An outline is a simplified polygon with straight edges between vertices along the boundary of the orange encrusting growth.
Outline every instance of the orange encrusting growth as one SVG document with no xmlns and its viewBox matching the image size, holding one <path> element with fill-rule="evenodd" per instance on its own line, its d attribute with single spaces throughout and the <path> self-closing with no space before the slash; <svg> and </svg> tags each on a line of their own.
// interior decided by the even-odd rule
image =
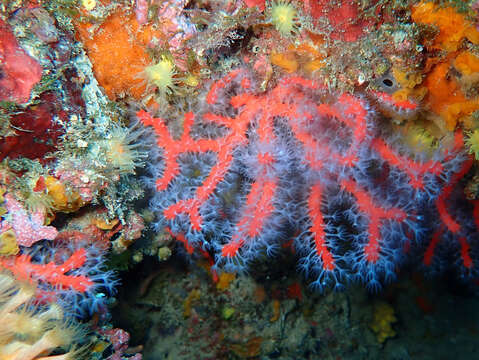
<svg viewBox="0 0 479 360">
<path fill-rule="evenodd" d="M 147 86 L 139 75 L 152 60 L 148 54 L 147 49 L 149 44 L 155 38 L 159 40 L 164 37 L 162 32 L 154 29 L 151 25 L 140 26 L 134 15 L 128 15 L 120 11 L 110 15 L 97 29 L 92 24 L 76 22 L 75 26 L 78 38 L 83 44 L 93 65 L 93 70 L 99 83 L 105 90 L 108 97 L 113 100 L 125 95 L 130 95 L 138 100 L 142 98 Z"/>
<path fill-rule="evenodd" d="M 325 57 L 318 49 L 321 44 L 322 46 L 322 41 L 321 39 L 311 44 L 304 42 L 296 46 L 290 45 L 285 52 L 272 52 L 271 57 L 271 63 L 281 68 L 288 73 L 296 73 L 299 69 L 309 74 L 313 74 L 325 66 L 323 61 Z"/>
<path fill-rule="evenodd" d="M 422 24 L 436 26 L 439 31 L 433 42 L 432 47 L 450 52 L 458 49 L 464 39 L 468 40 L 475 44 L 479 44 L 479 32 L 475 27 L 474 23 L 466 19 L 466 16 L 457 12 L 453 7 L 440 7 L 432 2 L 422 1 L 413 7 L 411 15 L 414 22 Z"/>
<path fill-rule="evenodd" d="M 428 90 L 426 101 L 430 110 L 436 114 L 442 117 L 448 130 L 453 131 L 459 119 L 472 115 L 474 111 L 479 110 L 479 98 L 467 99 L 461 90 L 457 82 L 448 75 L 450 68 L 450 63 L 439 63 L 433 68 L 424 81 L 424 84 Z M 462 67 L 465 68 L 464 64 Z"/>
<path fill-rule="evenodd" d="M 479 57 L 475 54 L 469 51 L 463 51 L 456 57 L 454 63 L 454 67 L 461 72 L 462 75 L 471 75 L 479 72 Z"/>
<path fill-rule="evenodd" d="M 432 2 L 422 1 L 412 8 L 412 19 L 415 23 L 434 26 L 439 32 L 427 46 L 431 50 L 442 50 L 447 55 L 443 58 L 428 58 L 430 64 L 434 64 L 424 80 L 423 85 L 429 91 L 425 99 L 426 107 L 443 120 L 445 129 L 453 132 L 458 122 L 464 123 L 474 111 L 479 110 L 479 99 L 466 96 L 460 85 L 451 72 L 453 68 L 464 76 L 468 76 L 478 71 L 479 67 L 479 58 L 468 51 L 460 51 L 462 44 L 467 40 L 474 44 L 479 44 L 479 32 L 476 28 L 474 23 L 468 20 L 465 15 L 457 12 L 455 8 L 450 6 L 440 7 Z"/>
</svg>

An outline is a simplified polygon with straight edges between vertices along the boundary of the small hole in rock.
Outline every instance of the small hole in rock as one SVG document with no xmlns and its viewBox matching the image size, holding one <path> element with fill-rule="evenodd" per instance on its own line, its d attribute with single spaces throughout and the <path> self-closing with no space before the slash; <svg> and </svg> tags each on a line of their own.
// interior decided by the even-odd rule
<svg viewBox="0 0 479 360">
<path fill-rule="evenodd" d="M 383 84 L 389 87 L 392 87 L 394 84 L 392 80 L 391 79 L 387 79 L 387 78 L 383 80 Z"/>
</svg>

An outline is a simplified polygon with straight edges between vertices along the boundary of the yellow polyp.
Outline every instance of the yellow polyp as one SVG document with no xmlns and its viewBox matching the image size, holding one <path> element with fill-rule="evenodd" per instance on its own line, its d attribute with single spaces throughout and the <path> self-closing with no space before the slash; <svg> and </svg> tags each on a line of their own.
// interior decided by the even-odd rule
<svg viewBox="0 0 479 360">
<path fill-rule="evenodd" d="M 378 302 L 374 307 L 373 320 L 370 324 L 370 327 L 375 334 L 377 339 L 379 343 L 383 343 L 389 338 L 393 337 L 397 334 L 392 327 L 393 322 L 394 323 L 398 321 L 394 314 L 394 310 L 392 306 L 385 302 Z"/>
<path fill-rule="evenodd" d="M 102 353 L 109 345 L 109 343 L 102 341 L 98 341 L 94 346 L 92 349 L 92 352 L 95 353 Z"/>
<path fill-rule="evenodd" d="M 429 121 L 424 122 L 410 123 L 400 129 L 404 135 L 404 143 L 415 153 L 420 153 L 426 155 L 429 160 L 437 147 L 437 138 L 433 134 L 435 130 L 433 123 Z"/>
<path fill-rule="evenodd" d="M 465 143 L 469 153 L 474 155 L 475 159 L 479 161 L 479 130 L 474 130 L 473 132 L 469 133 L 465 141 Z"/>
<path fill-rule="evenodd" d="M 199 82 L 199 78 L 196 76 L 192 74 L 190 74 L 183 80 L 185 84 L 185 85 L 189 86 L 194 87 L 198 86 Z"/>
<path fill-rule="evenodd" d="M 216 287 L 218 290 L 223 291 L 227 290 L 231 283 L 236 277 L 236 275 L 237 274 L 233 273 L 222 272 L 219 276 L 218 283 L 217 281 Z"/>
<path fill-rule="evenodd" d="M 82 0 L 82 5 L 85 9 L 89 11 L 93 10 L 96 6 L 96 0 Z"/>
<path fill-rule="evenodd" d="M 272 53 L 271 56 L 271 63 L 282 68 L 284 70 L 289 73 L 293 73 L 297 71 L 299 66 L 298 62 L 294 53 L 290 52 L 286 52 L 288 53 Z"/>
<path fill-rule="evenodd" d="M 235 313 L 236 312 L 235 308 L 227 306 L 225 306 L 222 310 L 222 315 L 223 319 L 227 320 L 231 319 L 231 318 Z"/>
<path fill-rule="evenodd" d="M 174 78 L 173 78 L 176 73 L 174 64 L 172 60 L 167 57 L 162 57 L 159 62 L 153 65 L 147 66 L 144 71 L 147 81 L 149 85 L 155 87 L 163 94 L 171 93 L 175 86 Z"/>
<path fill-rule="evenodd" d="M 296 21 L 297 15 L 297 11 L 293 5 L 287 1 L 281 0 L 273 2 L 271 6 L 271 22 L 280 33 L 285 36 L 291 35 L 295 31 L 297 27 Z"/>
<path fill-rule="evenodd" d="M 2 317 L 0 324 L 0 360 L 61 360 L 74 359 L 78 360 L 87 358 L 91 348 L 85 330 L 70 318 L 65 317 L 61 307 L 54 302 L 49 302 L 40 306 L 34 304 L 35 295 L 40 291 L 33 282 L 24 282 L 6 272 L 0 272 L 0 295 L 2 300 L 0 304 L 0 313 Z"/>
<path fill-rule="evenodd" d="M 15 232 L 11 229 L 0 234 L 0 256 L 16 255 L 19 251 L 19 248 L 17 243 L 16 236 Z"/>
<path fill-rule="evenodd" d="M 399 84 L 402 88 L 408 89 L 412 89 L 418 85 L 422 83 L 423 77 L 422 79 L 422 74 L 418 72 L 412 72 L 403 70 L 397 67 L 392 67 L 391 72 L 395 79 Z"/>
<path fill-rule="evenodd" d="M 398 90 L 392 94 L 393 99 L 397 102 L 402 101 L 407 101 L 411 92 L 410 89 L 401 89 L 399 90 Z"/>
<path fill-rule="evenodd" d="M 166 246 L 163 246 L 158 249 L 158 253 L 157 253 L 159 261 L 165 261 L 170 258 L 170 257 L 172 254 L 172 252 L 170 248 Z"/>
</svg>

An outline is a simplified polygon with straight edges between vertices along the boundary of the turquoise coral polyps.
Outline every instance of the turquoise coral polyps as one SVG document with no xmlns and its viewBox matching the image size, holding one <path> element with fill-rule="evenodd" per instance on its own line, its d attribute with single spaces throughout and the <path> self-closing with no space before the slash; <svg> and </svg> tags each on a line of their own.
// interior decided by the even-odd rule
<svg viewBox="0 0 479 360">
<path fill-rule="evenodd" d="M 414 156 L 363 99 L 348 94 L 336 95 L 330 93 L 319 84 L 299 77 L 283 78 L 271 91 L 260 93 L 249 71 L 238 69 L 213 83 L 206 97 L 205 109 L 198 114 L 188 113 L 184 115 L 184 132 L 179 139 L 173 138 L 164 120 L 141 111 L 136 115 L 144 125 L 153 127 L 159 149 L 157 164 L 151 164 L 152 182 L 156 182 L 156 194 L 151 202 L 152 209 L 158 214 L 157 229 L 167 228 L 181 239 L 187 249 L 206 250 L 215 257 L 215 268 L 223 268 L 227 271 L 241 271 L 262 254 L 274 255 L 292 237 L 299 257 L 299 268 L 313 279 L 312 286 L 317 288 L 340 287 L 351 280 L 360 280 L 373 290 L 394 278 L 401 264 L 425 252 L 431 259 L 430 268 L 441 262 L 437 257 L 447 249 L 466 278 L 477 277 L 478 260 L 474 256 L 477 247 L 478 231 L 471 219 L 471 205 L 464 200 L 465 207 L 455 205 L 461 192 L 456 190 L 468 168 L 469 160 L 463 149 L 462 138 L 457 134 L 454 146 L 427 156 Z M 443 233 L 436 241 L 429 238 L 434 229 L 444 229 Z"/>
</svg>

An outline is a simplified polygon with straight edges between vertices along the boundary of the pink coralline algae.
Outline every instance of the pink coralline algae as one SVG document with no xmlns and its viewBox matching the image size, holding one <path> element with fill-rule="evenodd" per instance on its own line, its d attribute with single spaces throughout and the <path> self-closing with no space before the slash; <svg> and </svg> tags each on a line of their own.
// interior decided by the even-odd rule
<svg viewBox="0 0 479 360">
<path fill-rule="evenodd" d="M 0 69 L 2 76 L 0 79 L 0 101 L 10 101 L 20 103 L 26 103 L 30 97 L 31 91 L 34 85 L 41 79 L 42 73 L 42 69 L 39 63 L 29 56 L 19 45 L 15 37 L 10 30 L 8 25 L 0 18 Z"/>
<path fill-rule="evenodd" d="M 148 1 L 146 0 L 136 0 L 135 5 L 135 14 L 137 21 L 140 25 L 143 25 L 147 23 L 148 19 Z"/>
<path fill-rule="evenodd" d="M 35 243 L 43 239 L 52 240 L 57 236 L 58 232 L 54 226 L 44 226 L 45 218 L 45 212 L 40 209 L 34 211 L 30 213 L 24 208 L 22 204 L 18 201 L 10 194 L 5 194 L 5 206 L 8 212 L 7 220 L 2 220 L 0 223 L 0 229 L 2 232 L 12 228 L 15 233 L 18 245 L 29 247 Z"/>
<path fill-rule="evenodd" d="M 216 268 L 240 272 L 265 255 L 273 255 L 289 244 L 293 244 L 301 271 L 313 279 L 312 286 L 316 288 L 341 287 L 350 281 L 360 280 L 373 290 L 394 278 L 401 265 L 412 262 L 437 271 L 447 258 L 463 279 L 477 279 L 479 234 L 473 219 L 479 212 L 477 205 L 466 201 L 461 190 L 461 179 L 470 167 L 470 159 L 462 150 L 462 138 L 458 133 L 453 145 L 436 150 L 431 156 L 414 154 L 404 146 L 385 120 L 380 118 L 363 98 L 348 94 L 334 95 L 317 83 L 298 77 L 284 78 L 270 91 L 260 93 L 249 71 L 237 69 L 212 84 L 203 109 L 185 114 L 183 134 L 178 138 L 172 135 L 163 119 L 152 117 L 143 110 L 137 114 L 142 124 L 153 127 L 159 151 L 151 156 L 158 161 L 151 165 L 149 183 L 157 190 L 150 207 L 158 214 L 157 230 L 166 228 L 182 242 L 189 254 L 194 250 L 214 256 Z"/>
<path fill-rule="evenodd" d="M 112 343 L 114 352 L 107 360 L 123 360 L 123 355 L 128 348 L 128 344 L 130 336 L 127 332 L 121 329 L 117 328 L 112 328 L 114 329 L 102 330 L 100 333 L 103 335 Z M 139 353 L 127 358 L 133 360 L 141 360 L 143 356 Z"/>
</svg>

